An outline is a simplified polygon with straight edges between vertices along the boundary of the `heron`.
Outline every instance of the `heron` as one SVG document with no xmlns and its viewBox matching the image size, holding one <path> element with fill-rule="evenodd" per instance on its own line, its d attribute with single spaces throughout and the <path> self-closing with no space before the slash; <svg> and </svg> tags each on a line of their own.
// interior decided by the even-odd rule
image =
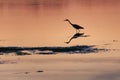
<svg viewBox="0 0 120 80">
<path fill-rule="evenodd" d="M 86 35 L 83 33 L 77 33 L 75 34 L 70 38 L 68 42 L 66 42 L 64 43 L 69 44 L 73 38 L 74 39 L 80 37 L 89 37 L 91 35 Z"/>
<path fill-rule="evenodd" d="M 68 44 L 72 41 L 71 40 L 79 37 L 85 34 L 83 33 L 77 33 L 73 35 L 68 42 L 64 42 Z"/>
<path fill-rule="evenodd" d="M 68 19 L 63 20 L 66 21 L 68 21 L 76 30 L 76 34 L 78 29 L 78 32 L 80 32 L 80 29 L 84 29 L 85 28 L 81 26 L 76 24 L 70 23 L 72 22 Z"/>
</svg>

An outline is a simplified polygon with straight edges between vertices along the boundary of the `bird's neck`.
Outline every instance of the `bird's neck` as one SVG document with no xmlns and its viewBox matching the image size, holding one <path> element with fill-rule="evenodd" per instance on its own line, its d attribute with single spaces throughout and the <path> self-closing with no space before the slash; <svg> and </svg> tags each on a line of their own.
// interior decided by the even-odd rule
<svg viewBox="0 0 120 80">
<path fill-rule="evenodd" d="M 72 25 L 72 22 L 71 24 L 70 20 L 67 21 Z"/>
</svg>

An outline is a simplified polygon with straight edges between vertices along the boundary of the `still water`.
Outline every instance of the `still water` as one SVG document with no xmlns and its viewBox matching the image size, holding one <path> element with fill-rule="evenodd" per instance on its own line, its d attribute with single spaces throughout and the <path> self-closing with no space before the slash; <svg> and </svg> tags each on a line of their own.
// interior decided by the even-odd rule
<svg viewBox="0 0 120 80">
<path fill-rule="evenodd" d="M 120 17 L 120 8 L 119 10 L 120 4 L 120 0 L 0 0 L 0 46 L 61 46 L 78 45 L 82 45 L 97 44 L 111 41 L 116 40 L 120 40 L 119 33 L 120 35 L 120 23 L 119 25 Z M 75 23 L 80 25 L 84 27 L 85 29 L 80 31 L 88 35 L 90 35 L 90 37 L 80 38 L 78 38 L 74 40 L 68 45 L 63 42 L 65 42 L 69 40 L 71 36 L 75 35 L 75 30 L 69 23 L 64 21 L 66 18 L 71 20 L 72 23 Z"/>
</svg>

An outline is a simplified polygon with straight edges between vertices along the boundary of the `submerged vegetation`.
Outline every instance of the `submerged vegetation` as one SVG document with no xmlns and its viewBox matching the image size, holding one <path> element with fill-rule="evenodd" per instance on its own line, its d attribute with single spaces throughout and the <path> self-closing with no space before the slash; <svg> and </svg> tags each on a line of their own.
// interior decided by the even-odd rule
<svg viewBox="0 0 120 80">
<path fill-rule="evenodd" d="M 76 53 L 88 53 L 101 51 L 105 51 L 108 49 L 100 49 L 95 47 L 95 46 L 84 45 L 82 46 L 77 46 L 63 47 L 0 47 L 0 54 L 5 54 L 14 53 L 18 55 L 23 55 L 38 54 L 50 54 L 63 53 L 67 53 L 71 54 Z"/>
</svg>

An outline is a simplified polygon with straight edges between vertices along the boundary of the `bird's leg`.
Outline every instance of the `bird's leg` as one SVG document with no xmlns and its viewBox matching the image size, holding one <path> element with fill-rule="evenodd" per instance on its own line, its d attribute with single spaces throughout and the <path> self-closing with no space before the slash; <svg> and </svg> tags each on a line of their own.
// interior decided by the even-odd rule
<svg viewBox="0 0 120 80">
<path fill-rule="evenodd" d="M 67 42 L 65 43 L 69 44 L 70 43 L 73 38 L 72 38 Z"/>
<path fill-rule="evenodd" d="M 73 38 L 74 37 L 70 38 L 68 42 L 64 42 L 68 44 L 69 44 Z"/>
</svg>

